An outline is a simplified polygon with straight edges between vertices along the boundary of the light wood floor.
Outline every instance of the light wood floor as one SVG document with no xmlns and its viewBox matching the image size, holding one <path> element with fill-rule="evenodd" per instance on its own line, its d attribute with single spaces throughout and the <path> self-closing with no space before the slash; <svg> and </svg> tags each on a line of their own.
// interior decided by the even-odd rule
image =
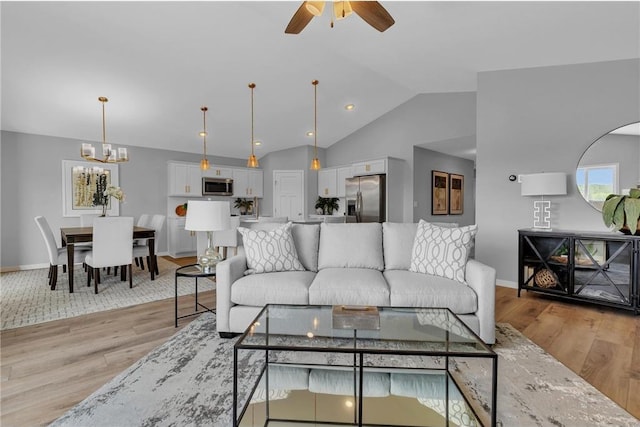
<svg viewBox="0 0 640 427">
<path fill-rule="evenodd" d="M 0 426 L 9 427 L 45 425 L 58 417 L 189 323 L 189 319 L 181 320 L 178 329 L 174 328 L 173 311 L 173 298 L 141 305 L 0 332 L 1 366 L 0 401 Z M 498 322 L 508 322 L 635 416 L 640 418 L 640 318 L 624 313 L 592 307 L 572 305 L 530 295 L 517 299 L 515 290 L 498 287 L 496 299 L 496 317 Z M 186 313 L 193 309 L 193 297 L 186 296 L 179 299 L 180 309 Z M 215 306 L 214 292 L 202 293 L 204 305 Z M 193 262 L 193 258 L 174 260 L 182 265 Z"/>
</svg>

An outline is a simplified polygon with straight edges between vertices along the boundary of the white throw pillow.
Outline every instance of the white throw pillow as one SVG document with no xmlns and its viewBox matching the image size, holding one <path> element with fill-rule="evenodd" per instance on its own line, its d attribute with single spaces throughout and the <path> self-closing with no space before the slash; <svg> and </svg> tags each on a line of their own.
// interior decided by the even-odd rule
<svg viewBox="0 0 640 427">
<path fill-rule="evenodd" d="M 243 244 L 247 260 L 247 267 L 256 273 L 260 273 L 286 271 L 305 271 L 304 267 L 299 261 L 296 249 L 291 232 L 292 223 L 290 222 L 270 231 L 258 230 L 253 230 L 239 226 L 238 230 L 243 238 Z"/>
<path fill-rule="evenodd" d="M 439 227 L 420 219 L 414 241 L 409 271 L 443 277 L 465 283 L 465 268 L 469 252 L 473 246 L 474 238 L 477 232 L 477 225 L 454 228 Z"/>
</svg>

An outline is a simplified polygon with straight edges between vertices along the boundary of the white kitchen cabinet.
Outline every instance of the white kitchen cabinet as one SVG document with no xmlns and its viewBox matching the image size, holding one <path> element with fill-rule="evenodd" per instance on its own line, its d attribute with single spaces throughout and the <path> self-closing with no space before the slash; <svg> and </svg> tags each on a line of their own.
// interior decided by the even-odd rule
<svg viewBox="0 0 640 427">
<path fill-rule="evenodd" d="M 336 181 L 337 177 L 335 168 L 325 168 L 318 171 L 318 195 L 324 198 L 337 197 L 336 192 Z"/>
<path fill-rule="evenodd" d="M 193 196 L 202 197 L 202 174 L 198 164 L 193 164 L 174 162 L 168 162 L 168 181 L 169 196 Z"/>
<path fill-rule="evenodd" d="M 341 198 L 346 196 L 346 182 L 345 184 L 346 179 L 353 177 L 351 165 L 346 167 L 340 167 L 336 169 L 336 197 Z"/>
<path fill-rule="evenodd" d="M 377 159 L 379 160 L 374 160 L 355 163 L 351 165 L 353 176 L 357 176 L 379 174 L 384 174 L 388 171 L 386 166 L 387 162 L 386 159 Z"/>
<path fill-rule="evenodd" d="M 263 170 L 253 169 L 249 169 L 249 196 L 253 197 L 257 197 L 259 198 L 263 197 L 263 191 L 264 179 Z"/>
<path fill-rule="evenodd" d="M 233 181 L 233 197 L 244 198 L 248 197 L 249 175 L 247 169 L 233 169 L 232 173 Z"/>
<path fill-rule="evenodd" d="M 167 222 L 168 232 L 168 253 L 173 257 L 192 256 L 196 254 L 196 247 L 197 243 L 196 236 L 196 232 L 185 230 L 185 226 L 186 218 L 169 218 Z"/>
<path fill-rule="evenodd" d="M 233 181 L 234 179 L 233 188 L 234 188 L 233 195 L 235 197 L 249 198 L 258 197 L 263 197 L 263 170 L 257 169 L 233 169 Z"/>
<path fill-rule="evenodd" d="M 233 173 L 234 169 L 228 167 L 215 165 L 211 165 L 210 168 L 203 172 L 203 176 L 207 177 L 222 178 L 233 178 Z"/>
</svg>

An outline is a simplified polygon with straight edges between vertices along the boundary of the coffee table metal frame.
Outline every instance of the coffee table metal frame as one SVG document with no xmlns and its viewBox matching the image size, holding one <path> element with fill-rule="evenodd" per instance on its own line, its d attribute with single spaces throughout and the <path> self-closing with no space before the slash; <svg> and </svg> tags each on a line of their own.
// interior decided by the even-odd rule
<svg viewBox="0 0 640 427">
<path fill-rule="evenodd" d="M 189 317 L 207 312 L 215 313 L 215 309 L 212 309 L 198 302 L 198 278 L 209 278 L 217 276 L 215 271 L 207 273 L 203 272 L 198 264 L 193 264 L 178 268 L 175 272 L 175 327 L 178 327 L 178 320 L 184 318 Z M 195 303 L 194 312 L 182 316 L 178 316 L 178 277 L 193 278 L 195 281 Z M 205 309 L 199 311 L 199 307 Z"/>
<path fill-rule="evenodd" d="M 344 329 L 339 339 L 353 339 L 353 346 L 343 346 L 339 347 L 321 346 L 287 345 L 269 342 L 269 310 L 273 308 L 278 309 L 331 309 L 331 306 L 310 306 L 267 304 L 234 345 L 233 373 L 233 426 L 238 426 L 251 402 L 251 397 L 258 386 L 260 377 L 265 376 L 266 398 L 266 427 L 270 421 L 293 421 L 291 420 L 269 419 L 269 379 L 268 370 L 270 352 L 281 351 L 304 352 L 339 353 L 353 354 L 353 368 L 359 372 L 358 390 L 358 401 L 357 416 L 353 423 L 346 424 L 362 426 L 363 404 L 363 382 L 364 368 L 364 355 L 391 355 L 441 357 L 445 357 L 445 368 L 441 369 L 446 376 L 447 397 L 449 378 L 454 383 L 471 409 L 468 399 L 449 370 L 449 358 L 456 357 L 489 358 L 492 365 L 490 427 L 496 427 L 498 357 L 496 353 L 486 344 L 451 311 L 447 308 L 385 307 L 377 307 L 381 313 L 387 311 L 391 312 L 396 311 L 403 313 L 433 312 L 444 313 L 456 322 L 456 326 L 461 328 L 467 336 L 473 338 L 472 342 L 465 343 L 479 347 L 479 352 L 449 348 L 460 342 L 449 341 L 450 336 L 455 334 L 445 329 L 445 341 L 440 343 L 444 345 L 444 350 L 399 349 L 387 348 L 358 348 L 358 339 L 372 340 L 371 338 L 358 336 L 358 330 L 353 329 L 353 338 L 344 336 Z M 238 350 L 265 350 L 265 364 L 259 377 L 248 396 L 242 410 L 238 414 Z M 246 342 L 255 335 L 264 335 L 264 343 Z M 255 325 L 260 325 L 260 320 L 265 320 L 264 333 L 255 332 Z M 332 422 L 321 422 L 327 425 L 344 425 L 344 423 Z M 280 336 L 282 332 L 275 331 L 273 336 Z M 299 335 L 301 342 L 305 342 L 303 336 Z M 438 325 L 423 325 L 430 328 Z M 403 341 L 401 336 L 395 341 Z M 367 422 L 367 426 L 377 425 Z M 447 405 L 447 424 L 449 426 Z M 317 422 L 295 420 L 299 422 Z M 483 423 L 476 415 L 478 422 Z"/>
</svg>

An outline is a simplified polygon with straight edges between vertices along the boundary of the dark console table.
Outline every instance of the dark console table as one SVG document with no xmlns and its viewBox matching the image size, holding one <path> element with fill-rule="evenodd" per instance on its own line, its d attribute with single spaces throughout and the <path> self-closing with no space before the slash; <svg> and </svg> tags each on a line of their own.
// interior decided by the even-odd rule
<svg viewBox="0 0 640 427">
<path fill-rule="evenodd" d="M 586 232 L 559 230 L 543 231 L 531 229 L 520 229 L 519 234 L 519 266 L 518 297 L 523 290 L 551 295 L 568 300 L 580 301 L 609 306 L 632 311 L 637 314 L 640 312 L 640 236 L 631 236 L 613 232 Z"/>
</svg>

